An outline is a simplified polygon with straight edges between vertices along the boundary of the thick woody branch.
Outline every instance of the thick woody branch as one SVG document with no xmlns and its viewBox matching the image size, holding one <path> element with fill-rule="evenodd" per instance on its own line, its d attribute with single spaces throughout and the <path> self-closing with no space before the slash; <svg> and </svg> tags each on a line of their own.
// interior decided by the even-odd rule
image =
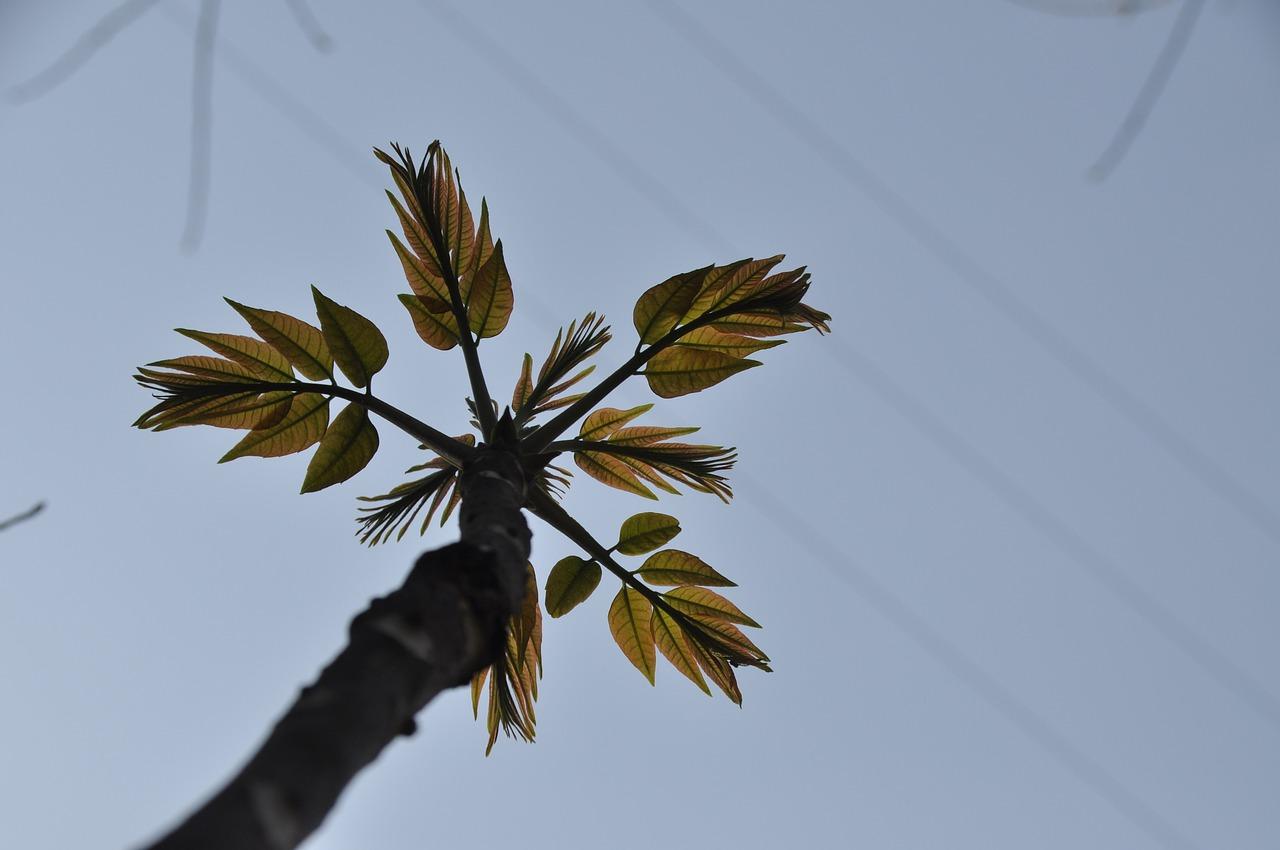
<svg viewBox="0 0 1280 850">
<path fill-rule="evenodd" d="M 525 489 L 518 462 L 509 453 L 482 448 L 462 472 L 462 541 L 422 555 L 401 588 L 374 601 L 351 622 L 349 644 L 299 696 L 246 765 L 222 790 L 169 834 L 148 847 L 153 850 L 289 850 L 318 828 L 350 781 L 399 735 L 414 732 L 414 715 L 442 690 L 468 683 L 474 673 L 496 660 L 504 647 L 507 624 L 522 602 L 531 535 L 520 511 Z"/>
</svg>

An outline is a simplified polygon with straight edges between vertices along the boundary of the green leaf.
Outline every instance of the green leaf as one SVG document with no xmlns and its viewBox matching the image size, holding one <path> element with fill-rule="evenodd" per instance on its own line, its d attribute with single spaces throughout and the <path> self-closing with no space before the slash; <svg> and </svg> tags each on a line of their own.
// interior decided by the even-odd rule
<svg viewBox="0 0 1280 850">
<path fill-rule="evenodd" d="M 581 426 L 579 437 L 585 440 L 602 440 L 627 423 L 653 408 L 653 403 L 640 405 L 626 410 L 611 408 L 602 408 L 595 411 L 585 418 Z"/>
<path fill-rule="evenodd" d="M 651 499 L 657 498 L 649 489 L 642 484 L 632 470 L 616 458 L 597 452 L 586 451 L 574 453 L 575 463 L 586 473 L 597 480 L 615 488 Z"/>
<path fill-rule="evenodd" d="M 677 275 L 646 290 L 638 300 L 633 311 L 633 321 L 642 343 L 653 344 L 674 328 L 689 308 L 700 291 L 703 280 L 712 267 L 708 267 Z"/>
<path fill-rule="evenodd" d="M 621 526 L 619 541 L 615 548 L 620 553 L 626 555 L 638 555 L 657 549 L 678 535 L 681 529 L 677 518 L 660 513 L 650 512 L 642 512 L 629 517 Z"/>
<path fill-rule="evenodd" d="M 179 328 L 176 332 L 202 343 L 217 353 L 242 365 L 263 380 L 275 382 L 291 382 L 295 380 L 289 362 L 277 351 L 265 342 L 248 336 L 219 333 L 211 333 Z"/>
<path fill-rule="evenodd" d="M 250 432 L 218 461 L 222 463 L 244 456 L 275 457 L 287 455 L 302 451 L 319 441 L 325 433 L 328 423 L 328 412 L 329 398 L 316 393 L 306 393 L 296 396 L 287 415 L 280 423 L 269 429 Z"/>
<path fill-rule="evenodd" d="M 384 336 L 372 322 L 355 311 L 329 299 L 313 286 L 312 290 L 321 328 L 338 366 L 355 387 L 366 388 L 373 375 L 383 368 L 388 358 L 388 347 Z"/>
<path fill-rule="evenodd" d="M 280 423 L 288 414 L 294 395 L 288 391 L 276 391 L 267 393 L 232 399 L 224 399 L 222 404 L 202 405 L 165 422 L 154 430 L 160 431 L 179 426 L 200 424 L 238 430 L 250 429 L 257 430 L 269 429 Z"/>
<path fill-rule="evenodd" d="M 452 312 L 434 312 L 428 309 L 421 298 L 408 293 L 397 296 L 408 311 L 419 335 L 428 345 L 439 350 L 447 350 L 457 345 L 459 338 L 457 321 Z"/>
<path fill-rule="evenodd" d="M 731 587 L 737 585 L 719 573 L 699 558 L 689 553 L 673 549 L 654 552 L 634 574 L 651 584 L 661 586 L 678 586 L 691 585 Z"/>
<path fill-rule="evenodd" d="M 521 372 L 513 393 L 511 406 L 513 411 L 518 413 L 526 404 L 533 390 L 532 372 L 533 362 L 531 355 L 526 353 L 523 360 Z"/>
<path fill-rule="evenodd" d="M 191 355 L 154 362 L 147 365 L 180 371 L 204 380 L 191 380 L 190 384 L 225 383 L 252 383 L 262 380 L 255 372 L 234 361 L 206 355 Z M 144 376 L 158 378 L 162 380 L 172 380 L 175 376 L 159 373 L 145 369 L 140 369 Z"/>
<path fill-rule="evenodd" d="M 613 637 L 624 654 L 653 685 L 656 663 L 655 641 L 650 624 L 652 606 L 640 593 L 624 585 L 609 607 L 608 620 Z"/>
<path fill-rule="evenodd" d="M 672 608 L 700 619 L 710 619 L 741 624 L 759 629 L 759 624 L 744 613 L 728 599 L 704 587 L 690 586 L 682 586 L 669 591 L 663 595 Z"/>
<path fill-rule="evenodd" d="M 714 296 L 706 309 L 708 312 L 724 308 L 744 300 L 759 289 L 769 271 L 784 259 L 784 255 L 777 255 L 763 260 L 749 260 L 736 264 L 728 270 L 728 274 L 713 288 Z"/>
<path fill-rule="evenodd" d="M 467 307 L 469 328 L 481 338 L 495 337 L 505 328 L 512 312 L 514 301 L 511 280 L 505 264 L 501 239 L 498 240 L 488 261 L 479 269 L 471 283 Z"/>
<path fill-rule="evenodd" d="M 691 650 L 680 626 L 670 615 L 659 609 L 654 609 L 651 619 L 651 627 L 657 648 L 679 672 L 686 676 L 706 694 L 711 693 L 700 670 L 696 657 Z"/>
<path fill-rule="evenodd" d="M 302 493 L 313 492 L 347 480 L 366 466 L 378 449 L 379 437 L 364 407 L 351 402 L 340 412 L 326 431 L 315 454 L 310 463 L 301 489 Z"/>
<path fill-rule="evenodd" d="M 786 340 L 764 340 L 737 334 L 725 333 L 712 327 L 701 327 L 681 336 L 679 343 L 684 347 L 717 351 L 738 358 L 747 357 L 756 352 L 784 344 Z"/>
<path fill-rule="evenodd" d="M 686 348 L 676 345 L 661 351 L 650 360 L 643 373 L 646 377 L 653 392 L 661 397 L 670 398 L 697 392 L 714 385 L 746 369 L 761 365 L 759 361 L 737 358 L 717 351 Z"/>
<path fill-rule="evenodd" d="M 448 310 L 451 302 L 449 293 L 443 278 L 434 269 L 434 265 L 425 262 L 420 255 L 407 249 L 391 231 L 386 231 L 401 262 L 406 279 L 414 293 L 428 301 L 439 313 Z"/>
<path fill-rule="evenodd" d="M 694 426 L 666 427 L 660 426 L 635 426 L 617 430 L 608 436 L 607 441 L 611 444 L 621 446 L 651 446 L 678 436 L 684 436 L 699 431 L 700 427 Z"/>
<path fill-rule="evenodd" d="M 563 616 L 590 597 L 601 580 L 601 568 L 598 563 L 575 556 L 567 556 L 559 561 L 553 568 L 549 575 L 546 583 L 545 598 L 546 611 L 551 617 L 556 618 Z"/>
<path fill-rule="evenodd" d="M 806 326 L 771 313 L 742 312 L 736 313 L 711 323 L 707 327 L 726 333 L 755 337 L 769 337 L 804 331 Z"/>
<path fill-rule="evenodd" d="M 308 323 L 282 312 L 251 308 L 227 298 L 226 302 L 243 317 L 257 334 L 287 359 L 298 371 L 311 380 L 331 379 L 333 358 L 321 330 Z"/>
<path fill-rule="evenodd" d="M 439 282 L 443 292 L 443 277 L 441 273 L 439 261 L 421 218 L 421 214 L 415 202 L 411 206 L 413 214 L 406 210 L 391 192 L 387 191 L 387 196 L 394 208 L 400 221 L 405 237 L 408 241 L 416 260 L 414 273 Z M 412 197 L 411 192 L 407 186 L 400 187 L 407 197 Z M 387 234 L 392 238 L 393 244 L 399 241 L 388 229 Z M 404 262 L 404 253 L 397 247 L 397 252 Z M 406 267 L 406 276 L 411 271 Z"/>
</svg>

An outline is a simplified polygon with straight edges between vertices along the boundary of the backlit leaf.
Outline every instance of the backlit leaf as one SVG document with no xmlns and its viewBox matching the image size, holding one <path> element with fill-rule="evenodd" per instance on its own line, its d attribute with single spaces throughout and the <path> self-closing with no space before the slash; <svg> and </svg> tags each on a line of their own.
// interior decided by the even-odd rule
<svg viewBox="0 0 1280 850">
<path fill-rule="evenodd" d="M 703 278 L 712 267 L 707 267 L 675 276 L 646 290 L 638 300 L 633 311 L 633 322 L 642 343 L 651 344 L 659 340 L 675 327 L 699 293 Z"/>
<path fill-rule="evenodd" d="M 784 344 L 785 340 L 765 340 L 737 334 L 725 333 L 709 326 L 698 328 L 680 337 L 680 345 L 684 347 L 717 351 L 738 358 L 746 357 L 758 351 L 778 346 Z"/>
<path fill-rule="evenodd" d="M 759 361 L 737 358 L 717 351 L 686 348 L 678 345 L 662 350 L 650 360 L 643 373 L 646 377 L 653 392 L 661 397 L 668 398 L 676 397 L 699 391 L 714 385 L 748 368 L 761 365 Z"/>
<path fill-rule="evenodd" d="M 638 555 L 657 549 L 678 535 L 681 529 L 677 518 L 664 514 L 653 512 L 642 512 L 629 517 L 622 525 L 616 551 L 625 555 Z"/>
<path fill-rule="evenodd" d="M 740 665 L 756 667 L 768 671 L 768 657 L 736 626 L 725 621 L 701 616 L 689 615 L 688 630 L 698 630 L 699 635 L 688 634 L 691 642 L 700 640 L 712 646 L 714 653 L 722 655 Z"/>
<path fill-rule="evenodd" d="M 213 382 L 250 383 L 262 380 L 257 374 L 248 368 L 234 361 L 206 355 L 190 355 L 177 358 L 153 362 L 149 366 L 182 371 L 205 380 L 191 381 L 192 384 L 203 384 Z M 169 380 L 173 377 L 142 368 L 143 374 L 148 377 L 162 377 Z"/>
<path fill-rule="evenodd" d="M 731 587 L 736 585 L 696 556 L 680 550 L 668 549 L 653 553 L 634 574 L 651 584 L 661 586 L 681 586 L 686 585 Z"/>
<path fill-rule="evenodd" d="M 261 430 L 273 427 L 281 422 L 288 414 L 294 395 L 288 391 L 276 391 L 240 399 L 230 403 L 206 408 L 183 415 L 180 419 L 167 422 L 154 430 L 165 430 L 170 427 L 199 424 L 239 430 L 250 429 Z"/>
<path fill-rule="evenodd" d="M 696 657 L 692 652 L 681 628 L 671 616 L 659 609 L 653 611 L 651 618 L 651 627 L 657 648 L 676 669 L 692 681 L 705 693 L 711 693 L 700 670 Z"/>
<path fill-rule="evenodd" d="M 473 676 L 470 687 L 473 710 L 473 717 L 478 718 L 478 712 L 479 700 L 486 680 L 492 668 L 492 666 L 483 668 Z"/>
<path fill-rule="evenodd" d="M 612 408 L 601 408 L 588 415 L 581 425 L 579 437 L 586 440 L 602 440 L 627 423 L 653 408 L 653 403 L 640 405 L 626 410 Z"/>
<path fill-rule="evenodd" d="M 613 637 L 624 654 L 648 680 L 652 684 L 654 680 L 656 661 L 655 642 L 650 623 L 652 606 L 640 593 L 629 587 L 623 586 L 609 608 L 608 621 Z"/>
<path fill-rule="evenodd" d="M 784 259 L 783 254 L 761 260 L 749 260 L 737 265 L 723 281 L 719 282 L 714 291 L 714 297 L 707 311 L 719 310 L 744 300 L 756 291 L 761 285 L 769 271 Z"/>
<path fill-rule="evenodd" d="M 471 256 L 474 250 L 475 234 L 475 223 L 456 171 L 455 178 L 457 178 L 458 202 L 458 225 L 455 235 L 450 243 L 451 259 L 452 266 L 458 278 L 462 278 L 471 268 Z"/>
<path fill-rule="evenodd" d="M 482 197 L 482 205 L 480 219 L 465 275 L 460 280 L 460 286 L 463 302 L 466 303 L 469 299 L 471 283 L 479 269 L 488 261 L 494 250 L 494 245 L 490 229 L 487 203 Z"/>
<path fill-rule="evenodd" d="M 401 262 L 406 279 L 414 293 L 428 300 L 438 313 L 450 308 L 450 296 L 444 281 L 420 256 L 406 248 L 390 230 L 386 231 Z"/>
<path fill-rule="evenodd" d="M 447 350 L 457 345 L 459 341 L 457 321 L 451 311 L 435 313 L 426 308 L 421 298 L 412 294 L 399 294 L 399 299 L 409 312 L 419 336 L 430 346 L 439 350 Z"/>
<path fill-rule="evenodd" d="M 639 481 L 634 472 L 616 458 L 596 452 L 576 452 L 574 456 L 575 463 L 586 473 L 601 482 L 621 490 L 652 499 L 658 498 Z"/>
<path fill-rule="evenodd" d="M 506 268 L 501 240 L 499 239 L 489 260 L 478 270 L 471 284 L 467 309 L 469 326 L 481 339 L 497 336 L 505 327 L 511 315 L 514 303 L 511 279 Z"/>
<path fill-rule="evenodd" d="M 367 387 L 373 375 L 383 368 L 388 358 L 388 350 L 385 338 L 379 329 L 369 320 L 355 311 L 329 299 L 313 286 L 312 290 L 323 333 L 336 363 L 353 385 L 360 388 Z"/>
<path fill-rule="evenodd" d="M 440 281 L 441 291 L 445 291 L 443 285 L 443 279 L 438 258 L 417 208 L 416 202 L 411 205 L 412 214 L 388 191 L 387 196 L 394 208 L 400 221 L 404 235 L 417 261 L 415 274 L 420 274 L 427 278 Z M 399 240 L 390 231 L 386 231 L 395 245 Z M 402 187 L 407 197 L 411 197 L 406 187 Z M 398 247 L 396 253 L 401 254 L 402 264 L 405 260 Z M 410 271 L 406 266 L 406 276 Z"/>
<path fill-rule="evenodd" d="M 295 379 L 288 360 L 268 344 L 252 337 L 221 333 L 211 333 L 179 328 L 177 332 L 205 345 L 217 353 L 242 365 L 263 380 L 279 382 L 290 382 Z"/>
<path fill-rule="evenodd" d="M 513 393 L 511 406 L 513 411 L 518 412 L 524 407 L 533 390 L 532 371 L 533 364 L 532 355 L 525 353 L 520 375 Z"/>
<path fill-rule="evenodd" d="M 742 694 L 736 680 L 736 676 L 730 664 L 722 658 L 715 655 L 695 640 L 689 639 L 686 644 L 691 654 L 705 673 L 732 702 L 740 706 L 742 702 Z"/>
<path fill-rule="evenodd" d="M 289 361 L 302 374 L 310 380 L 332 379 L 332 367 L 333 359 L 321 329 L 283 312 L 248 307 L 227 298 L 227 302 L 246 320 L 256 333 Z"/>
<path fill-rule="evenodd" d="M 665 593 L 663 598 L 675 609 L 699 618 L 710 618 L 760 628 L 759 624 L 744 613 L 728 599 L 704 587 L 692 586 L 681 586 Z"/>
<path fill-rule="evenodd" d="M 607 442 L 615 445 L 626 446 L 649 446 L 678 436 L 682 436 L 697 432 L 700 428 L 696 426 L 670 427 L 654 426 L 634 426 L 620 429 L 607 436 Z"/>
<path fill-rule="evenodd" d="M 347 480 L 364 468 L 376 453 L 379 443 L 378 434 L 363 406 L 351 402 L 340 412 L 326 431 L 308 467 L 301 492 L 313 492 Z"/>
<path fill-rule="evenodd" d="M 601 566 L 593 561 L 588 561 L 576 556 L 568 556 L 559 561 L 553 568 L 546 581 L 545 601 L 547 613 L 554 618 L 563 616 L 587 599 L 599 584 L 601 577 Z"/>
<path fill-rule="evenodd" d="M 767 337 L 805 331 L 805 325 L 783 318 L 775 314 L 747 312 L 733 314 L 706 326 L 722 332 L 753 337 Z"/>
<path fill-rule="evenodd" d="M 218 461 L 222 463 L 245 456 L 274 457 L 283 456 L 302 451 L 320 440 L 325 433 L 328 422 L 329 397 L 314 393 L 305 393 L 296 396 L 285 419 L 270 429 L 250 432 Z"/>
</svg>

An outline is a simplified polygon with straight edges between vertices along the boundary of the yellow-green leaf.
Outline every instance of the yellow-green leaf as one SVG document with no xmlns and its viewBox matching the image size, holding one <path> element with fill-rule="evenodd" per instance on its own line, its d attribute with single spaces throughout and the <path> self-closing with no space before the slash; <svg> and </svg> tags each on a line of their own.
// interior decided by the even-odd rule
<svg viewBox="0 0 1280 850">
<path fill-rule="evenodd" d="M 225 383 L 254 383 L 262 379 L 251 370 L 234 361 L 206 355 L 191 355 L 154 362 L 147 365 L 180 371 L 205 380 L 191 380 L 190 384 Z M 173 377 L 145 369 L 139 369 L 146 376 L 172 380 Z"/>
<path fill-rule="evenodd" d="M 806 325 L 789 320 L 772 313 L 743 312 L 730 315 L 707 326 L 721 332 L 754 337 L 767 337 L 805 331 Z"/>
<path fill-rule="evenodd" d="M 473 710 L 473 717 L 478 718 L 478 712 L 479 700 L 486 680 L 492 668 L 490 667 L 483 668 L 474 675 L 471 681 L 471 695 Z"/>
<path fill-rule="evenodd" d="M 427 308 L 420 297 L 408 293 L 397 296 L 408 311 L 419 335 L 428 345 L 439 350 L 447 350 L 457 345 L 459 341 L 457 321 L 451 311 L 433 312 Z"/>
<path fill-rule="evenodd" d="M 360 388 L 366 387 L 373 375 L 383 368 L 388 358 L 388 348 L 385 338 L 379 329 L 369 320 L 355 311 L 329 299 L 313 286 L 312 291 L 322 331 L 336 363 L 353 385 Z"/>
<path fill-rule="evenodd" d="M 681 586 L 665 593 L 664 597 L 673 608 L 698 618 L 707 618 L 740 624 L 752 627 L 759 628 L 759 624 L 743 612 L 726 598 L 704 587 L 692 586 Z"/>
<path fill-rule="evenodd" d="M 748 260 L 732 270 L 715 288 L 715 296 L 706 311 L 720 310 L 745 299 L 761 287 L 767 273 L 783 259 L 783 254 L 761 260 Z"/>
<path fill-rule="evenodd" d="M 709 326 L 696 329 L 680 337 L 680 345 L 689 348 L 712 350 L 740 358 L 749 356 L 755 352 L 784 344 L 786 340 L 767 340 L 723 332 Z"/>
<path fill-rule="evenodd" d="M 656 661 L 655 642 L 650 622 L 653 607 L 640 593 L 624 585 L 609 607 L 608 620 L 613 637 L 624 654 L 648 680 L 652 684 L 654 680 Z"/>
<path fill-rule="evenodd" d="M 615 548 L 620 553 L 626 555 L 638 555 L 657 549 L 678 535 L 681 529 L 677 518 L 662 513 L 650 512 L 642 512 L 629 517 L 621 526 L 619 540 Z"/>
<path fill-rule="evenodd" d="M 265 342 L 248 336 L 220 333 L 211 333 L 179 328 L 177 332 L 201 343 L 217 353 L 242 365 L 263 380 L 275 382 L 289 382 L 295 379 L 289 363 L 281 354 Z"/>
<path fill-rule="evenodd" d="M 547 613 L 554 618 L 563 616 L 590 596 L 598 585 L 601 578 L 601 566 L 593 561 L 588 561 L 576 556 L 567 556 L 559 561 L 553 568 L 546 581 L 545 600 Z"/>
<path fill-rule="evenodd" d="M 349 479 L 366 466 L 378 449 L 379 437 L 364 407 L 352 402 L 340 412 L 326 431 L 315 454 L 310 463 L 301 489 L 302 493 L 313 492 Z"/>
<path fill-rule="evenodd" d="M 616 458 L 597 452 L 584 451 L 575 453 L 574 458 L 576 464 L 587 474 L 601 482 L 621 490 L 652 499 L 658 498 L 650 490 L 641 483 L 633 471 Z"/>
<path fill-rule="evenodd" d="M 737 683 L 732 667 L 728 662 L 712 653 L 693 639 L 689 639 L 686 644 L 691 654 L 705 673 L 731 701 L 738 705 L 742 705 L 742 695 Z"/>
<path fill-rule="evenodd" d="M 532 377 L 533 360 L 530 354 L 526 353 L 524 357 L 521 372 L 513 392 L 511 408 L 518 413 L 525 405 L 534 388 Z"/>
<path fill-rule="evenodd" d="M 475 232 L 475 223 L 459 178 L 457 182 L 458 198 L 458 224 L 457 231 L 450 244 L 452 267 L 457 277 L 461 278 L 467 273 L 471 266 L 471 256 L 474 250 Z"/>
<path fill-rule="evenodd" d="M 596 441 L 604 439 L 627 423 L 653 408 L 653 403 L 640 405 L 626 410 L 611 408 L 602 408 L 595 411 L 585 418 L 581 426 L 579 435 L 582 439 Z"/>
<path fill-rule="evenodd" d="M 679 672 L 686 676 L 706 694 L 711 693 L 699 668 L 696 658 L 692 652 L 681 628 L 673 618 L 659 609 L 652 611 L 651 626 L 657 648 Z"/>
<path fill-rule="evenodd" d="M 643 373 L 646 377 L 653 392 L 661 397 L 672 398 L 696 392 L 714 385 L 746 369 L 761 365 L 759 361 L 736 358 L 717 351 L 686 348 L 676 345 L 661 351 L 650 360 Z"/>
<path fill-rule="evenodd" d="M 460 278 L 460 289 L 464 304 L 468 301 L 472 281 L 479 269 L 488 261 L 494 250 L 494 246 L 489 224 L 489 217 L 486 200 L 482 197 L 482 205 L 480 219 L 465 275 Z"/>
<path fill-rule="evenodd" d="M 438 305 L 440 311 L 449 309 L 450 297 L 443 278 L 439 276 L 415 253 L 406 248 L 391 231 L 386 231 L 401 262 L 406 279 L 415 294 L 432 302 L 433 307 Z"/>
<path fill-rule="evenodd" d="M 657 341 L 674 328 L 691 305 L 698 294 L 703 280 L 711 266 L 677 275 L 646 290 L 638 300 L 633 311 L 633 322 L 642 343 L 650 344 Z"/>
<path fill-rule="evenodd" d="M 696 426 L 673 427 L 651 426 L 635 426 L 619 429 L 608 436 L 607 441 L 612 444 L 624 446 L 646 446 L 653 445 L 678 436 L 683 436 L 696 432 L 701 429 Z"/>
<path fill-rule="evenodd" d="M 239 430 L 251 429 L 260 430 L 271 428 L 278 424 L 287 416 L 294 394 L 287 391 L 277 391 L 247 397 L 224 405 L 215 405 L 185 414 L 178 419 L 169 421 L 155 430 L 161 430 L 182 425 L 202 424 L 217 427 Z"/>
<path fill-rule="evenodd" d="M 506 326 L 512 312 L 514 302 L 512 284 L 504 261 L 502 243 L 499 239 L 489 259 L 478 271 L 472 280 L 467 303 L 468 322 L 471 330 L 481 338 L 496 337 Z"/>
<path fill-rule="evenodd" d="M 220 464 L 244 456 L 272 457 L 284 456 L 304 450 L 321 439 L 327 429 L 329 397 L 314 393 L 304 393 L 295 397 L 285 418 L 277 425 L 269 429 L 250 432 L 219 460 Z"/>
<path fill-rule="evenodd" d="M 738 663 L 757 667 L 768 671 L 768 657 L 736 626 L 723 620 L 709 618 L 698 615 L 690 615 L 689 620 L 693 627 L 701 631 L 703 640 L 716 646 L 718 652 L 734 660 Z M 691 635 L 690 640 L 695 640 Z"/>
<path fill-rule="evenodd" d="M 438 257 L 423 224 L 416 216 L 409 213 L 388 190 L 387 196 L 395 209 L 405 236 L 416 260 L 414 274 L 419 274 L 426 278 L 439 282 L 443 292 L 443 278 Z M 394 244 L 398 243 L 398 239 L 388 230 L 387 232 Z M 404 253 L 399 246 L 397 252 L 404 264 Z M 409 267 L 405 267 L 406 276 L 410 274 Z"/>
<path fill-rule="evenodd" d="M 227 302 L 245 319 L 257 334 L 287 359 L 298 371 L 311 380 L 322 380 L 332 378 L 332 367 L 333 359 L 321 329 L 285 313 L 249 307 L 227 298 Z"/>
<path fill-rule="evenodd" d="M 662 586 L 679 586 L 690 585 L 731 587 L 736 585 L 696 556 L 680 550 L 668 549 L 653 553 L 636 572 L 637 576 L 651 584 Z"/>
</svg>

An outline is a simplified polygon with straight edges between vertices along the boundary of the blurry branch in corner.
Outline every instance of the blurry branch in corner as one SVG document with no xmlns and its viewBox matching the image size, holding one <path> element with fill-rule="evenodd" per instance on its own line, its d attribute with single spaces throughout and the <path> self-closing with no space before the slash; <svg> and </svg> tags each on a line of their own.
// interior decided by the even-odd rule
<svg viewBox="0 0 1280 850">
<path fill-rule="evenodd" d="M 45 509 L 46 503 L 41 501 L 28 510 L 24 512 L 4 520 L 0 520 L 0 531 L 4 531 L 17 524 L 35 517 Z"/>
</svg>

